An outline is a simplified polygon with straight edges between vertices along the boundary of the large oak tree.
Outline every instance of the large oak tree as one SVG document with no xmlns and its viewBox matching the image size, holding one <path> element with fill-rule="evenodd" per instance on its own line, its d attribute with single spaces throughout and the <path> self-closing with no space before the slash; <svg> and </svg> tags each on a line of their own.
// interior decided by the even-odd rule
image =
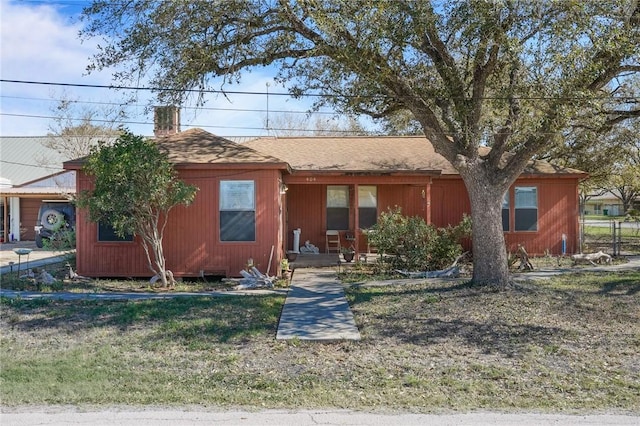
<svg viewBox="0 0 640 426">
<path fill-rule="evenodd" d="M 255 67 L 276 65 L 279 79 L 296 95 L 321 94 L 319 101 L 350 113 L 365 113 L 377 118 L 409 110 L 437 151 L 452 163 L 463 178 L 470 197 L 473 222 L 474 282 L 504 285 L 508 283 L 507 257 L 501 223 L 502 196 L 533 157 L 558 141 L 575 116 L 593 113 L 613 122 L 638 115 L 638 94 L 621 90 L 640 70 L 640 10 L 637 0 L 601 1 L 504 1 L 262 0 L 179 1 L 130 0 L 125 2 L 97 1 L 85 10 L 84 37 L 104 36 L 106 42 L 92 60 L 91 69 L 119 66 L 116 78 L 124 82 L 148 75 L 161 100 L 181 102 L 192 92 L 201 93 L 222 82 L 234 82 Z M 492 146 L 489 153 L 481 155 L 478 146 Z"/>
</svg>

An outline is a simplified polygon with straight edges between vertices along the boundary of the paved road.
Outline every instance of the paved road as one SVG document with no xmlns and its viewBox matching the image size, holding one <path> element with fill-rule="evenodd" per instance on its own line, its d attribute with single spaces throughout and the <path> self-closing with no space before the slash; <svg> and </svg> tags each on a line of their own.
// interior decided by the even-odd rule
<svg viewBox="0 0 640 426">
<path fill-rule="evenodd" d="M 319 411 L 309 410 L 294 411 L 278 410 L 256 411 L 216 411 L 185 409 L 138 409 L 127 407 L 117 407 L 109 410 L 89 411 L 74 408 L 20 409 L 16 411 L 2 412 L 0 419 L 1 426 L 60 425 L 88 426 L 117 425 L 128 426 L 201 425 L 250 426 L 250 425 L 311 426 L 323 425 L 332 426 L 416 426 L 420 425 L 443 426 L 491 425 L 496 426 L 518 425 L 525 426 L 579 426 L 589 425 L 608 426 L 627 426 L 640 424 L 640 415 L 607 414 L 591 415 L 565 415 L 530 413 L 509 414 L 484 412 L 457 414 L 420 414 L 398 413 L 393 414 L 357 412 L 346 410 Z"/>
</svg>

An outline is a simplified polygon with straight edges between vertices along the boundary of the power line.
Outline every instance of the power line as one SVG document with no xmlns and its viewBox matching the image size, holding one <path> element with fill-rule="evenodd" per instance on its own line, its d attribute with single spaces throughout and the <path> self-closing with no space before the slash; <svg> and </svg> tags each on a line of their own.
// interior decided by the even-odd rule
<svg viewBox="0 0 640 426">
<path fill-rule="evenodd" d="M 57 167 L 51 167 L 44 165 L 27 164 L 27 163 L 14 162 L 5 160 L 0 160 L 0 163 L 22 166 L 30 167 L 43 168 L 51 170 L 62 170 L 62 168 Z"/>
<path fill-rule="evenodd" d="M 232 91 L 209 89 L 186 89 L 134 86 L 101 85 L 95 84 L 49 82 L 26 80 L 0 79 L 0 82 L 9 83 L 39 85 L 70 87 L 125 90 L 146 91 L 200 93 L 249 95 L 260 96 L 284 96 L 291 97 L 291 93 L 281 92 L 237 91 Z M 518 96 L 514 99 L 527 100 L 552 100 L 561 99 L 569 101 L 574 100 L 598 99 L 603 100 L 619 100 L 639 102 L 640 98 L 637 96 L 617 96 L 604 95 L 602 96 L 576 97 L 536 96 Z M 340 97 L 351 98 L 377 98 L 388 97 L 382 94 L 370 95 L 348 95 L 344 94 Z M 337 97 L 333 94 L 300 93 L 296 97 Z M 501 100 L 515 98 L 511 96 L 486 96 L 482 99 L 489 100 Z"/>
<path fill-rule="evenodd" d="M 256 130 L 265 131 L 264 127 L 232 126 L 211 125 L 193 124 L 181 124 L 182 127 L 197 128 L 210 128 L 221 129 L 244 130 Z M 28 118 L 45 119 L 56 119 L 60 117 L 39 115 L 6 113 L 0 112 L 0 116 Z M 294 132 L 318 132 L 318 129 L 286 128 L 271 128 L 271 130 Z M 142 125 L 153 126 L 153 122 L 143 121 L 119 121 L 118 119 L 117 124 L 132 125 Z M 90 119 L 89 122 L 106 123 L 114 123 L 114 120 L 98 119 Z M 357 131 L 345 130 L 335 130 L 331 129 L 331 132 L 336 133 L 342 133 L 349 134 L 358 133 Z M 75 121 L 81 121 L 84 119 L 72 119 Z"/>
<path fill-rule="evenodd" d="M 89 88 L 110 89 L 125 90 L 167 92 L 207 93 L 220 94 L 256 95 L 266 95 L 266 92 L 248 91 L 232 91 L 209 89 L 186 89 L 164 88 L 155 87 L 135 86 L 102 85 L 94 84 L 66 83 L 54 82 L 50 82 L 23 80 L 0 79 L 0 82 L 22 84 L 40 85 L 70 87 Z M 325 97 L 334 95 L 314 94 L 304 94 L 300 96 L 311 97 Z M 291 94 L 283 92 L 274 92 L 268 94 L 275 96 L 291 96 Z"/>
<path fill-rule="evenodd" d="M 0 98 L 8 99 L 25 100 L 56 102 L 67 101 L 71 103 L 98 105 L 116 106 L 140 108 L 144 108 L 148 105 L 132 104 L 124 104 L 116 102 L 93 101 L 75 100 L 70 100 L 51 98 L 45 98 L 25 97 L 4 95 L 0 95 Z M 197 107 L 181 106 L 181 110 L 212 111 L 266 113 L 268 110 L 262 109 L 231 108 L 213 107 Z M 270 110 L 268 111 L 271 113 L 293 114 L 332 115 L 336 115 L 336 112 L 326 111 L 312 111 L 314 112 L 295 110 Z"/>
</svg>

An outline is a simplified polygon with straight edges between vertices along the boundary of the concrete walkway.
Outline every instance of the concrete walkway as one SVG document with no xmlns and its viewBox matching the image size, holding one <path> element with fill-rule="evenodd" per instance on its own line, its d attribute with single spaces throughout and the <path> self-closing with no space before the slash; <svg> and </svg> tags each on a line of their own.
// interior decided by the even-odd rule
<svg viewBox="0 0 640 426">
<path fill-rule="evenodd" d="M 361 340 L 360 334 L 356 326 L 354 318 L 345 296 L 344 290 L 338 281 L 334 271 L 325 269 L 305 269 L 294 270 L 289 292 L 281 314 L 276 339 L 280 340 L 295 339 L 314 341 Z"/>
</svg>

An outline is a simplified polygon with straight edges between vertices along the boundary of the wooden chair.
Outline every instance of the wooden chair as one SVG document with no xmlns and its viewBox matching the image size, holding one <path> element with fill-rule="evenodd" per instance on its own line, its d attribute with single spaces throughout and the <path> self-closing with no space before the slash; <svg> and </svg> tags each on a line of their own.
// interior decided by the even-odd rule
<svg viewBox="0 0 640 426">
<path fill-rule="evenodd" d="M 338 253 L 340 253 L 341 249 L 340 233 L 336 230 L 326 230 L 326 254 L 331 253 L 333 249 Z"/>
</svg>

